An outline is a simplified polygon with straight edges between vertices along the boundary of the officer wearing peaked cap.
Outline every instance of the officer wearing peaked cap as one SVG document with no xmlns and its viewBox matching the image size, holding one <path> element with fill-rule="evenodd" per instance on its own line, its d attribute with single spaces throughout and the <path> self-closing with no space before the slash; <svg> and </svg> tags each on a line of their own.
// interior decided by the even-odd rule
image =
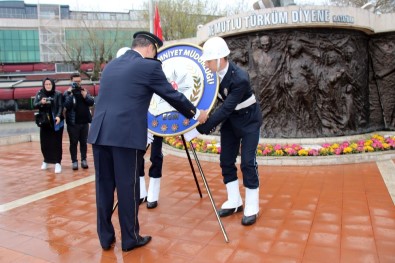
<svg viewBox="0 0 395 263">
<path fill-rule="evenodd" d="M 97 213 L 97 230 L 101 246 L 105 250 L 111 249 L 115 242 L 115 230 L 111 221 L 112 209 L 114 202 L 114 191 L 117 190 L 118 202 L 118 212 L 121 231 L 121 245 L 123 252 L 145 245 L 151 240 L 151 236 L 140 236 L 140 228 L 138 218 L 138 213 L 140 197 L 139 188 L 139 177 L 147 142 L 147 114 L 152 95 L 156 93 L 187 118 L 193 118 L 203 124 L 207 119 L 207 110 L 199 110 L 181 93 L 175 90 L 167 80 L 160 63 L 154 60 L 144 58 L 154 58 L 163 42 L 159 38 L 148 32 L 142 31 L 134 34 L 131 49 L 123 55 L 107 64 L 103 71 L 100 83 L 100 89 L 95 106 L 95 112 L 87 141 L 92 144 L 95 169 L 96 199 Z"/>
<path fill-rule="evenodd" d="M 160 186 L 162 174 L 163 158 L 162 149 L 163 137 L 154 135 L 147 131 L 147 143 L 151 145 L 150 157 L 151 165 L 149 169 L 149 182 L 148 193 L 147 190 L 144 175 L 144 163 L 143 163 L 140 176 L 140 204 L 147 202 L 147 208 L 152 209 L 157 207 L 159 198 L 160 190 Z M 121 47 L 117 52 L 116 56 L 117 58 L 121 56 L 132 48 L 126 47 Z"/>
<path fill-rule="evenodd" d="M 149 40 L 155 46 L 157 50 L 161 47 L 163 46 L 163 44 L 162 40 L 155 35 L 149 32 L 143 31 L 138 31 L 140 32 L 136 32 L 133 36 L 133 38 L 144 38 Z"/>
</svg>

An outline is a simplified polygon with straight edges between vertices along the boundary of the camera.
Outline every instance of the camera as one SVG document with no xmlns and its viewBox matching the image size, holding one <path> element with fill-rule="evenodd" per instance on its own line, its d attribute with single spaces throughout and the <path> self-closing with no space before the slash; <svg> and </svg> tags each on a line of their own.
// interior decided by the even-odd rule
<svg viewBox="0 0 395 263">
<path fill-rule="evenodd" d="M 51 104 L 54 100 L 52 97 L 46 97 L 46 104 Z"/>
<path fill-rule="evenodd" d="M 80 94 L 82 89 L 79 83 L 76 82 L 72 82 L 71 84 L 72 90 L 70 91 L 74 94 Z"/>
<path fill-rule="evenodd" d="M 72 88 L 72 90 L 80 90 L 81 88 L 82 87 L 78 84 L 80 83 L 72 82 L 71 86 Z"/>
</svg>

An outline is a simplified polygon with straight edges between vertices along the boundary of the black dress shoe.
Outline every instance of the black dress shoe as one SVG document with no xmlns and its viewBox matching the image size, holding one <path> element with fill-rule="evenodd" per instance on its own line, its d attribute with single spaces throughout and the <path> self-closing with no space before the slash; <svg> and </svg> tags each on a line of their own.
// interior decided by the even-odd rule
<svg viewBox="0 0 395 263">
<path fill-rule="evenodd" d="M 152 237 L 150 236 L 144 236 L 146 237 L 139 236 L 138 241 L 136 245 L 129 248 L 122 248 L 122 251 L 126 252 L 131 250 L 135 248 L 141 247 L 145 245 L 151 241 Z"/>
<path fill-rule="evenodd" d="M 147 197 L 143 197 L 145 198 L 140 198 L 140 203 L 138 204 L 141 204 L 145 202 L 147 202 Z"/>
<path fill-rule="evenodd" d="M 148 202 L 147 200 L 147 207 L 148 209 L 152 209 L 157 207 L 158 203 L 157 201 L 152 202 Z"/>
<path fill-rule="evenodd" d="M 242 225 L 246 226 L 251 225 L 255 223 L 257 218 L 257 214 L 249 216 L 244 216 L 243 214 L 242 222 L 241 220 Z"/>
<path fill-rule="evenodd" d="M 243 211 L 243 207 L 242 205 L 236 208 L 226 209 L 220 209 L 218 212 L 219 216 L 222 217 L 226 217 L 238 212 L 242 212 Z"/>
<path fill-rule="evenodd" d="M 86 160 L 82 160 L 81 163 L 81 167 L 84 169 L 88 169 L 89 167 Z"/>
<path fill-rule="evenodd" d="M 116 240 L 115 236 L 114 238 L 110 245 L 108 246 L 102 246 L 102 249 L 106 251 L 109 250 L 113 247 L 114 247 Z"/>
</svg>

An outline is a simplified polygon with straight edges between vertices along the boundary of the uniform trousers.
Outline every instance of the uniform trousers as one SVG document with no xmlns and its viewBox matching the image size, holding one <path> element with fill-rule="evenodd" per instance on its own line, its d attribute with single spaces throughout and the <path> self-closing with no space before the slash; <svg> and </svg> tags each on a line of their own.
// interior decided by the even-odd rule
<svg viewBox="0 0 395 263">
<path fill-rule="evenodd" d="M 120 147 L 93 145 L 93 151 L 96 181 L 97 230 L 102 247 L 106 247 L 111 244 L 115 237 L 115 232 L 111 219 L 114 202 L 114 191 L 117 190 L 119 223 L 121 228 L 122 245 L 122 249 L 127 249 L 136 245 L 139 237 L 139 224 L 138 217 L 140 193 L 139 184 L 139 177 L 140 169 L 143 159 L 144 151 L 140 150 Z"/>
<path fill-rule="evenodd" d="M 234 129 L 230 121 L 228 120 L 223 123 L 221 130 L 221 144 L 220 165 L 222 169 L 223 181 L 225 184 L 237 180 L 237 174 L 236 159 L 240 151 L 241 159 L 241 169 L 243 176 L 243 185 L 250 189 L 255 189 L 259 187 L 258 167 L 256 160 L 256 152 L 259 141 L 259 129 L 255 129 L 244 133 L 242 126 L 239 130 Z"/>
<path fill-rule="evenodd" d="M 149 177 L 156 178 L 161 178 L 162 176 L 163 156 L 162 151 L 162 147 L 163 137 L 153 135 L 154 139 L 152 143 L 151 144 L 151 153 L 150 157 L 151 165 L 149 169 Z"/>
</svg>

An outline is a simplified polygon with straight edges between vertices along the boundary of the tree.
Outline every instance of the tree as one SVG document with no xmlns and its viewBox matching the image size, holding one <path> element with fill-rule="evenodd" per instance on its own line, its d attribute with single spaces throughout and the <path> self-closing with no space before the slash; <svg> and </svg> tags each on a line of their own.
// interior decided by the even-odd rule
<svg viewBox="0 0 395 263">
<path fill-rule="evenodd" d="M 239 1 L 237 5 L 232 6 L 228 5 L 224 5 L 220 6 L 217 1 L 207 0 L 159 0 L 154 4 L 157 4 L 160 13 L 162 29 L 164 39 L 168 41 L 173 40 L 195 37 L 196 35 L 198 25 L 204 25 L 211 21 L 224 16 L 235 14 L 248 10 L 252 10 L 252 6 L 248 8 L 246 0 Z M 144 17 L 148 22 L 148 2 L 145 5 L 146 12 Z"/>
<path fill-rule="evenodd" d="M 128 21 L 105 20 L 100 17 L 101 13 L 89 13 L 89 19 L 82 14 L 74 20 L 79 24 L 78 29 L 72 30 L 68 29 L 65 34 L 66 43 L 63 45 L 64 55 L 64 60 L 72 64 L 76 70 L 86 75 L 90 76 L 93 81 L 99 80 L 101 68 L 102 64 L 111 60 L 119 47 L 130 46 L 131 38 L 135 30 L 128 29 L 130 28 L 136 28 L 124 24 Z M 85 71 L 81 69 L 82 62 L 90 62 L 94 64 L 91 73 Z M 141 28 L 144 28 L 145 23 L 141 22 Z"/>
<path fill-rule="evenodd" d="M 64 61 L 72 64 L 76 70 L 86 75 L 90 75 L 92 80 L 98 80 L 100 76 L 101 65 L 111 60 L 119 47 L 130 46 L 131 37 L 136 29 L 136 20 L 141 21 L 139 28 L 146 31 L 149 24 L 148 1 L 145 5 L 145 10 L 130 11 L 132 16 L 137 18 L 134 22 L 134 25 L 127 25 L 128 21 L 122 21 L 103 19 L 100 13 L 91 12 L 77 13 L 73 20 L 80 25 L 74 30 L 66 29 L 65 39 L 62 43 Z M 164 40 L 172 40 L 188 38 L 196 36 L 197 26 L 201 24 L 205 24 L 220 17 L 239 13 L 253 9 L 246 4 L 248 0 L 241 0 L 235 6 L 224 5 L 221 10 L 217 2 L 210 0 L 158 0 L 157 4 L 160 12 Z M 82 63 L 87 61 L 92 62 L 94 66 L 91 73 L 82 71 L 81 67 Z"/>
<path fill-rule="evenodd" d="M 386 13 L 395 12 L 395 1 L 393 0 L 377 0 L 374 8 L 373 11 L 376 12 Z M 336 6 L 346 6 L 361 7 L 366 4 L 370 2 L 375 2 L 371 0 L 331 0 L 331 3 Z"/>
</svg>

